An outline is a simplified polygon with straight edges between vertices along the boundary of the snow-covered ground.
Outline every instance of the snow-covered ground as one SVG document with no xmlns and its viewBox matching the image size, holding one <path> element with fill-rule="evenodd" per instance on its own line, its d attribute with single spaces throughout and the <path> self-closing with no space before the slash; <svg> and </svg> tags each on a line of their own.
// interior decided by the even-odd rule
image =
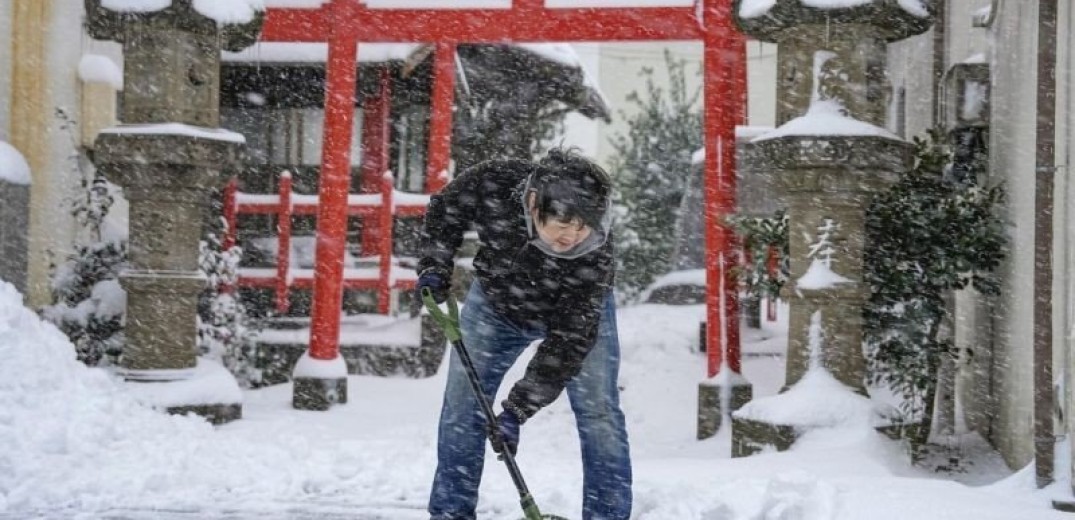
<svg viewBox="0 0 1075 520">
<path fill-rule="evenodd" d="M 325 412 L 293 411 L 289 384 L 245 393 L 244 419 L 215 428 L 195 417 L 166 416 L 143 407 L 108 373 L 80 365 L 64 336 L 20 305 L 21 297 L 6 282 L 0 287 L 0 518 L 163 519 L 175 518 L 282 519 L 331 518 L 408 520 L 422 518 L 435 460 L 435 428 L 445 370 L 428 379 L 350 377 L 349 403 Z M 911 467 L 899 445 L 863 428 L 814 431 L 801 439 L 791 451 L 731 460 L 727 428 L 708 441 L 695 440 L 697 386 L 704 374 L 704 355 L 697 352 L 697 323 L 704 308 L 643 305 L 622 309 L 619 316 L 624 353 L 621 382 L 635 469 L 636 520 L 749 520 L 908 519 L 991 520 L 1068 518 L 1049 509 L 1049 495 L 1059 490 L 1034 491 L 1031 467 L 1012 475 L 974 435 L 951 440 L 955 448 L 968 457 L 964 473 L 939 473 L 934 466 Z M 543 511 L 576 518 L 580 509 L 580 464 L 571 413 L 562 399 L 535 417 L 523 429 L 519 463 Z M 760 331 L 745 330 L 744 374 L 754 385 L 755 395 L 773 395 L 783 383 L 782 343 L 784 322 L 777 322 Z M 520 518 L 515 492 L 503 467 L 492 456 L 488 457 L 479 516 L 484 519 Z M 522 374 L 520 365 L 508 377 L 510 382 Z"/>
</svg>

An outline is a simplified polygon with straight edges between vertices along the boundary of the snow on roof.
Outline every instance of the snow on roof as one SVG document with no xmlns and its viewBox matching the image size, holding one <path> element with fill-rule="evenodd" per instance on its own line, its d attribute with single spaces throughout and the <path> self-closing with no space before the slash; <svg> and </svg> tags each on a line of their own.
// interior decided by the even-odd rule
<svg viewBox="0 0 1075 520">
<path fill-rule="evenodd" d="M 20 152 L 11 145 L 0 139 L 0 181 L 5 181 L 12 184 L 27 185 L 31 184 L 31 171 L 27 162 Z"/>
<path fill-rule="evenodd" d="M 254 19 L 257 13 L 265 10 L 265 0 L 193 0 L 192 6 L 199 13 L 222 24 L 237 24 L 248 23 Z M 101 4 L 104 8 L 118 12 L 125 12 L 144 13 L 164 10 L 172 5 L 172 0 L 102 0 Z"/>
<path fill-rule="evenodd" d="M 804 6 L 819 9 L 838 9 L 856 7 L 884 0 L 797 0 Z M 739 8 L 739 16 L 745 19 L 754 18 L 765 15 L 776 4 L 777 0 L 743 0 Z M 905 11 L 915 16 L 924 18 L 929 16 L 929 12 L 920 0 L 896 0 L 898 5 Z"/>
<path fill-rule="evenodd" d="M 226 62 L 285 63 L 323 63 L 327 61 L 328 51 L 327 43 L 321 42 L 260 42 L 239 52 L 222 52 L 222 60 Z M 412 52 L 419 48 L 421 44 L 405 43 L 359 43 L 358 48 L 358 63 L 374 63 L 390 61 L 402 61 L 408 58 Z"/>
<path fill-rule="evenodd" d="M 79 78 L 84 82 L 89 83 L 102 83 L 107 84 L 118 90 L 123 90 L 123 75 L 121 69 L 113 60 L 106 56 L 95 54 L 84 54 L 80 60 L 78 67 Z"/>
</svg>

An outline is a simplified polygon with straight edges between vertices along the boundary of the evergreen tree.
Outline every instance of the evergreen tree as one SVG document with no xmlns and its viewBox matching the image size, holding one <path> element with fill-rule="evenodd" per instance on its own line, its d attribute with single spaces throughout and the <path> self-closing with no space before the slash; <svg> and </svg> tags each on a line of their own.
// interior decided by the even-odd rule
<svg viewBox="0 0 1075 520">
<path fill-rule="evenodd" d="M 616 185 L 617 223 L 618 291 L 627 298 L 635 297 L 658 276 L 670 270 L 674 238 L 673 230 L 692 163 L 692 154 L 703 145 L 702 117 L 699 101 L 700 89 L 689 92 L 686 85 L 686 60 L 675 60 L 667 50 L 665 56 L 669 85 L 667 91 L 654 83 L 654 69 L 644 69 L 645 89 L 643 93 L 632 92 L 627 100 L 638 108 L 637 113 L 629 116 L 621 111 L 628 124 L 628 132 L 616 136 L 611 142 L 617 153 L 609 169 Z"/>
<path fill-rule="evenodd" d="M 80 172 L 80 191 L 73 201 L 70 212 L 79 226 L 73 252 L 59 265 L 51 265 L 51 288 L 53 304 L 42 308 L 42 315 L 67 335 L 75 346 L 78 359 L 90 366 L 115 363 L 121 354 L 124 342 L 123 326 L 125 322 L 126 294 L 118 282 L 119 274 L 127 265 L 127 240 L 125 234 L 106 230 L 106 218 L 114 202 L 113 187 L 98 172 L 86 166 L 77 148 L 68 159 L 71 168 Z M 60 130 L 71 134 L 74 122 L 61 108 L 55 113 L 60 123 Z"/>
<path fill-rule="evenodd" d="M 199 245 L 199 270 L 206 276 L 206 287 L 199 299 L 197 329 L 197 340 L 199 351 L 203 356 L 220 361 L 237 379 L 245 387 L 257 386 L 261 381 L 261 370 L 255 366 L 256 354 L 255 329 L 246 312 L 245 307 L 235 291 L 242 251 L 238 246 L 224 250 L 219 235 L 219 231 L 225 224 L 221 218 L 218 232 L 209 233 Z"/>
<path fill-rule="evenodd" d="M 953 291 L 971 286 L 984 295 L 997 295 L 1001 287 L 994 273 L 1004 256 L 1006 238 L 1003 221 L 997 214 L 1004 197 L 1002 188 L 955 182 L 945 177 L 951 162 L 951 150 L 944 144 L 942 132 L 934 131 L 925 139 L 916 138 L 916 164 L 892 189 L 876 198 L 866 214 L 865 280 L 871 290 L 871 297 L 864 313 L 864 339 L 870 356 L 872 381 L 884 383 L 903 396 L 902 410 L 909 418 L 920 418 L 921 427 L 912 441 L 921 446 L 930 430 L 937 388 L 938 372 L 944 356 L 956 356 L 951 338 L 941 334 L 941 326 L 950 311 L 945 298 Z"/>
<path fill-rule="evenodd" d="M 901 409 L 907 419 L 919 422 L 911 441 L 920 447 L 930 432 L 939 370 L 945 356 L 956 356 L 951 339 L 941 333 L 941 325 L 948 316 L 947 296 L 953 291 L 971 286 L 984 295 L 998 295 L 1001 286 L 993 273 L 1003 259 L 1006 240 L 1003 221 L 998 215 L 1004 192 L 1001 186 L 984 187 L 947 178 L 952 156 L 940 132 L 934 131 L 925 139 L 915 138 L 916 163 L 890 190 L 877 196 L 867 211 L 863 277 L 871 296 L 864 309 L 864 340 L 869 354 L 871 382 L 887 385 L 903 398 Z M 737 227 L 748 247 L 780 241 L 786 259 L 787 227 L 779 225 L 785 216 L 778 215 L 762 223 L 752 219 L 740 219 Z M 759 283 L 768 276 L 760 263 L 746 267 L 746 290 L 761 296 L 773 294 L 787 276 L 787 263 L 778 279 Z"/>
</svg>

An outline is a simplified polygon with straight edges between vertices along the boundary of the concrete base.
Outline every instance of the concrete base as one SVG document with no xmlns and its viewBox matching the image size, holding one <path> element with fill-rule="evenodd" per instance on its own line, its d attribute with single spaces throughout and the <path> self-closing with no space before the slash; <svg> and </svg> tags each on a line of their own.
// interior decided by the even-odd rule
<svg viewBox="0 0 1075 520">
<path fill-rule="evenodd" d="M 293 383 L 293 408 L 303 410 L 324 411 L 336 404 L 345 404 L 347 400 L 347 378 L 329 378 L 295 377 Z"/>
<path fill-rule="evenodd" d="M 774 449 L 778 451 L 785 451 L 790 448 L 796 439 L 797 435 L 796 429 L 792 426 L 771 424 L 747 419 L 733 418 L 732 423 L 732 457 L 743 457 L 759 453 L 767 449 Z"/>
<path fill-rule="evenodd" d="M 179 415 L 193 413 L 202 417 L 213 424 L 221 424 L 242 418 L 242 396 L 240 388 L 233 375 L 218 362 L 197 357 L 195 367 L 187 370 L 131 370 L 117 369 L 116 374 L 125 377 L 125 387 L 141 402 L 156 409 Z"/>
<path fill-rule="evenodd" d="M 736 374 L 722 384 L 711 380 L 704 381 L 698 385 L 697 439 L 701 440 L 712 437 L 719 431 L 724 417 L 737 410 L 751 400 L 753 396 L 753 387 L 747 380 L 740 375 Z"/>
<path fill-rule="evenodd" d="M 209 422 L 216 425 L 225 423 L 242 418 L 242 405 L 237 403 L 230 404 L 198 405 L 191 405 L 171 407 L 167 408 L 167 412 L 171 414 L 182 415 L 189 413 L 193 413 L 204 418 Z"/>
</svg>

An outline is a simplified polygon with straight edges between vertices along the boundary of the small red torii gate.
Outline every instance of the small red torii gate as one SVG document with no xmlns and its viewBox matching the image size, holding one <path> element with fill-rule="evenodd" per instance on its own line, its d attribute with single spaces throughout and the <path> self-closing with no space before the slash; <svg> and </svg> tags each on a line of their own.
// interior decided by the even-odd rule
<svg viewBox="0 0 1075 520">
<path fill-rule="evenodd" d="M 513 0 L 511 8 L 372 9 L 354 0 L 331 0 L 317 8 L 267 8 L 261 41 L 327 43 L 325 115 L 317 224 L 316 261 L 309 355 L 318 360 L 333 360 L 338 354 L 348 195 L 350 180 L 350 149 L 356 92 L 356 64 L 358 42 L 435 42 L 434 71 L 427 170 L 427 191 L 434 193 L 443 188 L 449 163 L 454 85 L 455 44 L 542 41 L 617 41 L 700 40 L 704 42 L 704 106 L 706 250 L 708 377 L 716 375 L 725 364 L 737 374 L 740 370 L 737 286 L 732 267 L 738 248 L 734 234 L 723 219 L 735 211 L 735 126 L 745 119 L 746 91 L 745 37 L 733 27 L 732 0 L 694 0 L 693 5 L 669 7 L 594 7 L 546 8 L 543 0 Z"/>
</svg>

